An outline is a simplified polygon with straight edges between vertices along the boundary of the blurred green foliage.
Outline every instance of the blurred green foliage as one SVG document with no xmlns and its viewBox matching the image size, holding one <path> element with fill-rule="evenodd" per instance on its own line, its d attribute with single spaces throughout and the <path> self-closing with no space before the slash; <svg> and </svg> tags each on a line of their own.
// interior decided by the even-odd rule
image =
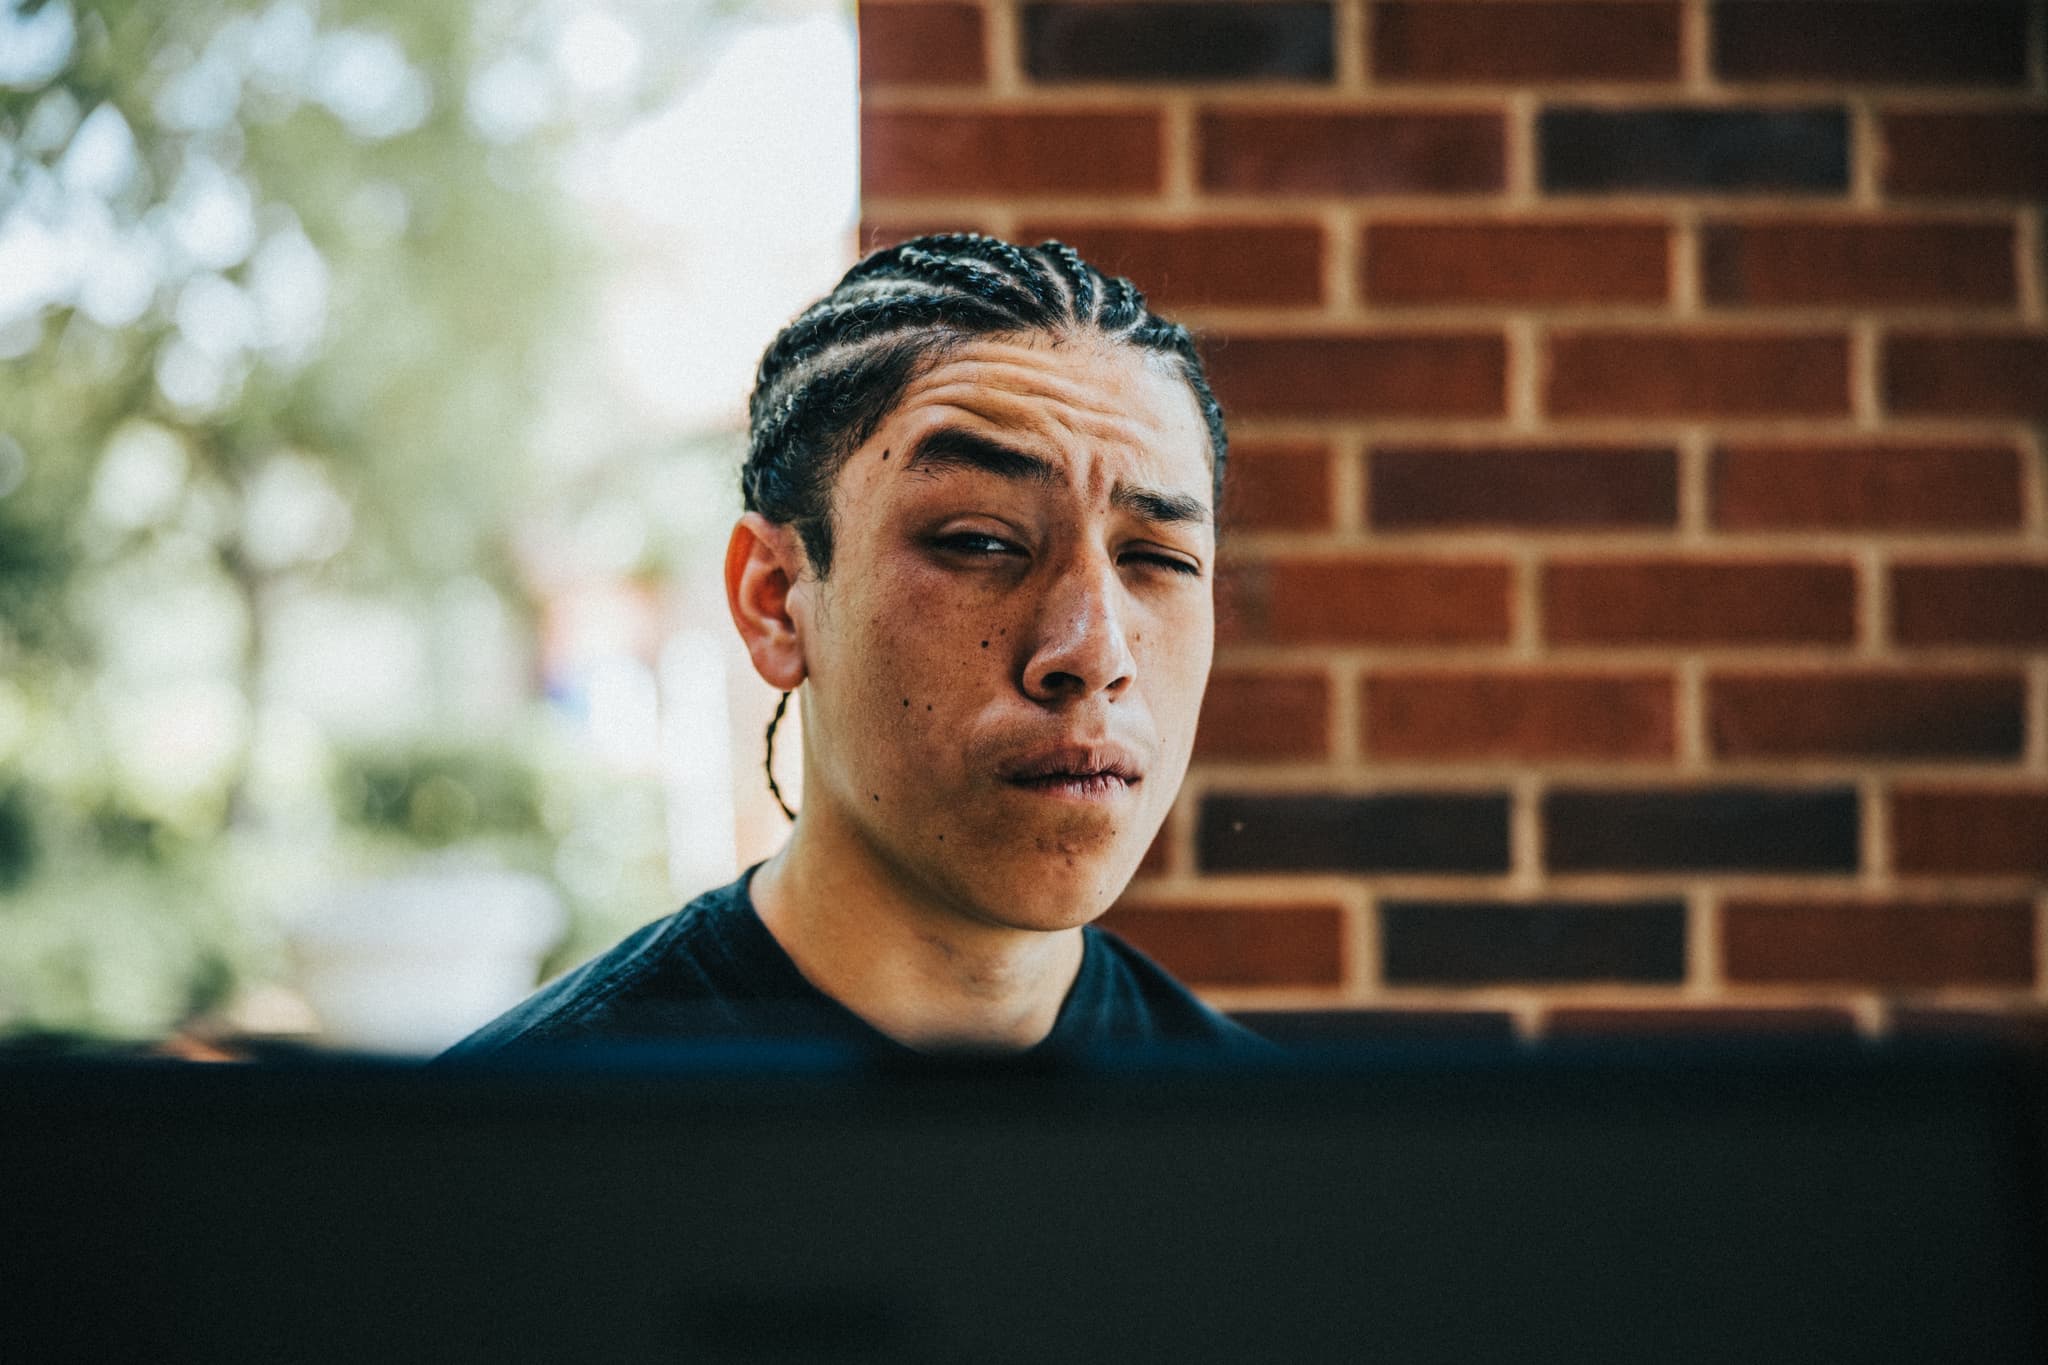
<svg viewBox="0 0 2048 1365">
<path fill-rule="evenodd" d="M 323 594 L 371 598 L 423 614 L 449 582 L 481 583 L 517 622 L 533 613 L 514 561 L 518 515 L 537 495 L 528 437 L 565 324 L 586 310 L 593 256 L 564 204 L 556 158 L 577 111 L 547 79 L 550 43 L 576 6 L 563 0 L 0 0 L 0 1031 L 148 1036 L 221 1004 L 240 982 L 275 968 L 277 899 L 314 875 L 312 848 L 353 867 L 367 848 L 436 848 L 481 839 L 538 847 L 547 837 L 538 771 L 517 737 L 453 747 L 418 724 L 374 753 L 292 727 L 273 676 L 280 605 Z M 687 4 L 639 8 L 672 37 L 707 12 Z M 529 109 L 492 115 L 489 92 L 524 72 Z M 677 76 L 652 62 L 611 118 Z M 36 70 L 36 46 L 67 25 L 71 36 Z M 294 495 L 305 527 L 275 513 L 279 487 Z M 144 749 L 172 757 L 137 768 Z"/>
</svg>

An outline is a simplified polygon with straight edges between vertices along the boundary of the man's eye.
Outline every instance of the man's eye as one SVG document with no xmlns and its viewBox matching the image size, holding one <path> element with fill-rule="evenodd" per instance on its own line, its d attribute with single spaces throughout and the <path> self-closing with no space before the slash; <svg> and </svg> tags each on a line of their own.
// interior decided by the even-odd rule
<svg viewBox="0 0 2048 1365">
<path fill-rule="evenodd" d="M 1018 547 L 998 537 L 981 533 L 957 533 L 939 538 L 935 543 L 943 549 L 969 557 L 992 558 L 1019 552 Z"/>
<path fill-rule="evenodd" d="M 1126 556 L 1126 560 L 1136 560 L 1151 566 L 1156 566 L 1184 575 L 1199 577 L 1201 572 L 1199 566 L 1177 557 L 1160 554 L 1140 553 Z"/>
</svg>

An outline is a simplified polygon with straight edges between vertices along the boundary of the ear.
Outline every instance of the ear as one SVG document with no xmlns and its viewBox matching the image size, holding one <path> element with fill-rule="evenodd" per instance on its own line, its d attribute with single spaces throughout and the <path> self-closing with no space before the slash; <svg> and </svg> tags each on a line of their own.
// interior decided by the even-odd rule
<svg viewBox="0 0 2048 1365">
<path fill-rule="evenodd" d="M 757 512 L 747 512 L 735 523 L 726 552 L 724 576 L 729 609 L 758 674 L 779 691 L 793 690 L 805 677 L 802 631 L 802 601 L 796 590 L 806 560 L 794 527 L 775 525 Z"/>
</svg>

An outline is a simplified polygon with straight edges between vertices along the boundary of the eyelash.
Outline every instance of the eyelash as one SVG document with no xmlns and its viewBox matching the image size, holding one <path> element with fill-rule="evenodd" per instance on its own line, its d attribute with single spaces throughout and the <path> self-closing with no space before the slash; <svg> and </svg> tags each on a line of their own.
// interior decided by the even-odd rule
<svg viewBox="0 0 2048 1365">
<path fill-rule="evenodd" d="M 939 538 L 935 543 L 942 548 L 973 557 L 994 558 L 1003 551 L 1018 551 L 1018 547 L 997 537 L 981 533 L 962 533 Z M 1154 554 L 1139 554 L 1132 557 L 1186 576 L 1200 577 L 1199 568 L 1183 560 L 1171 556 Z M 970 546 L 1002 546 L 1001 551 L 993 552 L 986 549 L 970 548 Z"/>
</svg>

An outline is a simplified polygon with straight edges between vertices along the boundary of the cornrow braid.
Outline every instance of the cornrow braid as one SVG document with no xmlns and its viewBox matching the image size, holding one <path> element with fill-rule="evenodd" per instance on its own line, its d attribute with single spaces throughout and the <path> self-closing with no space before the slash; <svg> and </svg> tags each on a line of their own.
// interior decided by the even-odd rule
<svg viewBox="0 0 2048 1365">
<path fill-rule="evenodd" d="M 823 578 L 832 564 L 830 489 L 844 460 L 872 435 L 916 376 L 961 343 L 978 336 L 1084 331 L 1170 358 L 1193 392 L 1211 438 L 1213 490 L 1219 503 L 1227 453 L 1225 424 L 1188 330 L 1150 312 L 1140 291 L 1128 279 L 1104 276 L 1066 244 L 1049 241 L 1027 249 L 994 237 L 956 233 L 920 237 L 871 254 L 847 272 L 832 292 L 799 315 L 768 347 L 759 364 L 749 405 L 750 443 L 741 478 L 745 508 L 798 531 L 813 573 Z"/>
</svg>

